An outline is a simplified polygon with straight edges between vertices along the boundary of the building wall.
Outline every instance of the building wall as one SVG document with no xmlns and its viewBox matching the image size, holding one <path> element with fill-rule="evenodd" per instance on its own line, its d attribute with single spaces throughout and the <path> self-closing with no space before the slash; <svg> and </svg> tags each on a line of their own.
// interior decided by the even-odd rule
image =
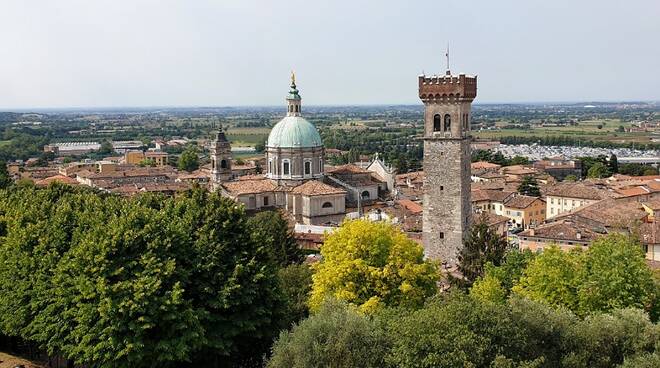
<svg viewBox="0 0 660 368">
<path fill-rule="evenodd" d="M 452 139 L 441 139 L 427 138 L 424 143 L 424 160 L 425 181 L 424 185 L 423 240 L 426 256 L 430 258 L 455 263 L 457 259 L 457 253 L 461 247 L 471 222 L 472 212 L 470 198 L 470 140 L 466 138 Z"/>
<path fill-rule="evenodd" d="M 265 171 L 270 179 L 277 180 L 283 184 L 297 185 L 308 179 L 320 178 L 323 176 L 324 164 L 324 148 L 321 146 L 310 148 L 285 148 L 267 147 L 266 152 L 266 166 Z M 311 163 L 311 173 L 305 175 L 304 166 L 307 161 Z M 285 161 L 289 161 L 289 174 L 285 175 L 283 171 L 283 165 Z"/>
<path fill-rule="evenodd" d="M 563 213 L 568 212 L 579 207 L 597 202 L 597 200 L 584 199 L 567 197 L 551 196 L 546 196 L 546 218 L 551 218 Z"/>
<path fill-rule="evenodd" d="M 528 249 L 535 252 L 540 252 L 551 245 L 555 245 L 559 246 L 561 250 L 565 251 L 569 251 L 575 248 L 579 248 L 586 249 L 589 243 L 583 242 L 569 241 L 565 241 L 546 239 L 527 237 L 528 238 L 519 237 L 519 246 L 522 251 Z"/>
<path fill-rule="evenodd" d="M 503 216 L 510 218 L 515 224 L 521 226 L 525 229 L 528 229 L 532 225 L 538 225 L 545 221 L 545 203 L 540 200 L 535 200 L 529 207 L 524 209 L 512 208 L 504 206 L 504 212 Z"/>
<path fill-rule="evenodd" d="M 304 201 L 303 216 L 311 217 L 322 216 L 337 214 L 345 214 L 345 196 L 342 194 L 336 195 L 304 196 Z M 332 207 L 323 208 L 323 203 L 328 203 L 332 204 Z"/>
</svg>

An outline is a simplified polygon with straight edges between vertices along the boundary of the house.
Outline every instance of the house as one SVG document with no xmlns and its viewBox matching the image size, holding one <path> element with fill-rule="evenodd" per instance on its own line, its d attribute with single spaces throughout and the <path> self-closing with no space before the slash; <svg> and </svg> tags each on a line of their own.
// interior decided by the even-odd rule
<svg viewBox="0 0 660 368">
<path fill-rule="evenodd" d="M 544 200 L 538 197 L 535 197 L 523 195 L 518 195 L 507 198 L 504 204 L 504 211 L 503 216 L 509 218 L 511 224 L 519 228 L 525 229 L 539 225 L 545 221 L 545 215 L 546 205 Z"/>
<path fill-rule="evenodd" d="M 474 213 L 490 213 L 498 215 L 504 215 L 504 202 L 511 197 L 516 195 L 516 193 L 511 191 L 507 191 L 487 189 L 471 190 L 471 200 Z"/>
<path fill-rule="evenodd" d="M 586 205 L 592 204 L 606 198 L 610 198 L 616 196 L 616 194 L 604 189 L 599 188 L 595 186 L 579 182 L 574 183 L 561 183 L 546 189 L 546 210 L 547 218 L 551 218 Z"/>
<path fill-rule="evenodd" d="M 579 179 L 582 177 L 582 165 L 581 161 L 577 160 L 566 159 L 562 157 L 556 157 L 537 161 L 533 165 L 534 168 L 545 172 L 560 181 L 564 180 L 568 176 L 572 175 Z"/>
</svg>

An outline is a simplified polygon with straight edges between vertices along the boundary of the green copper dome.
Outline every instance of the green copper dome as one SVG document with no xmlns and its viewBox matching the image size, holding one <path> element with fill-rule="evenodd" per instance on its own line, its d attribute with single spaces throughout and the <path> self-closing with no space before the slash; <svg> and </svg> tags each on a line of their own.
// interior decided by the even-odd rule
<svg viewBox="0 0 660 368">
<path fill-rule="evenodd" d="M 287 116 L 274 126 L 269 135 L 267 143 L 267 147 L 284 148 L 295 148 L 318 147 L 322 146 L 321 138 L 315 126 L 301 116 Z"/>
</svg>

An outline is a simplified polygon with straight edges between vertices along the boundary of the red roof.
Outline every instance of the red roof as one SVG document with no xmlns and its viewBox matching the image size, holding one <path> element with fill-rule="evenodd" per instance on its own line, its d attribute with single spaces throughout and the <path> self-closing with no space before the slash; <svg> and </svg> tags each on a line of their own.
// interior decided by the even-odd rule
<svg viewBox="0 0 660 368">
<path fill-rule="evenodd" d="M 423 211 L 423 207 L 419 204 L 408 199 L 401 199 L 403 200 L 398 200 L 397 203 L 409 211 L 414 214 L 421 214 Z"/>
</svg>

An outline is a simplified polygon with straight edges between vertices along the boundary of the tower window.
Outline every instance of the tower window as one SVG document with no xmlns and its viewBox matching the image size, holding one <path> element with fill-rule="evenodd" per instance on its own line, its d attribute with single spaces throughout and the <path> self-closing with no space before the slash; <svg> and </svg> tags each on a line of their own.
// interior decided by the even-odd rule
<svg viewBox="0 0 660 368">
<path fill-rule="evenodd" d="M 283 164 L 283 175 L 290 175 L 290 162 L 288 161 L 284 161 Z"/>
<path fill-rule="evenodd" d="M 331 202 L 326 202 L 322 204 L 322 208 L 332 208 L 333 206 Z"/>
<path fill-rule="evenodd" d="M 439 114 L 435 114 L 433 120 L 433 131 L 441 131 L 441 127 L 442 123 L 441 121 L 441 117 Z"/>
<path fill-rule="evenodd" d="M 272 168 L 273 164 L 272 166 L 272 160 L 269 160 L 268 165 L 268 173 L 272 173 L 273 172 Z"/>
<path fill-rule="evenodd" d="M 304 171 L 305 175 L 310 175 L 311 173 L 311 163 L 310 161 L 306 161 L 304 164 Z"/>
<path fill-rule="evenodd" d="M 440 232 L 439 234 L 439 238 L 442 239 L 444 239 L 444 232 Z"/>
<path fill-rule="evenodd" d="M 222 169 L 226 169 L 227 167 L 227 161 L 223 159 L 222 161 L 221 159 L 220 166 Z"/>
<path fill-rule="evenodd" d="M 445 189 L 444 188 L 443 186 L 440 186 L 440 189 L 441 191 Z"/>
<path fill-rule="evenodd" d="M 445 114 L 444 117 L 444 131 L 451 131 L 451 117 L 449 114 Z"/>
</svg>

